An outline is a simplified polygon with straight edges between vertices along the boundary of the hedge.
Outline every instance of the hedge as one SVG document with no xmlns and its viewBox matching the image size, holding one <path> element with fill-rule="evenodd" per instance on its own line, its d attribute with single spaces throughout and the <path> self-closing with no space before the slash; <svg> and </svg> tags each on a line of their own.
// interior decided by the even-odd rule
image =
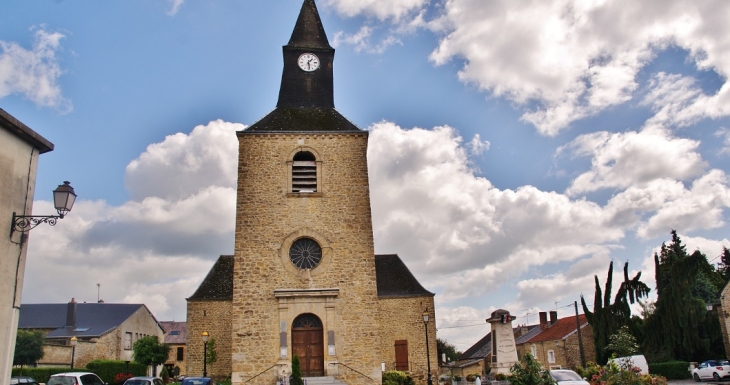
<svg viewBox="0 0 730 385">
<path fill-rule="evenodd" d="M 653 363 L 649 364 L 649 371 L 651 374 L 663 376 L 669 380 L 680 379 L 687 379 L 691 378 L 691 373 L 688 369 L 689 367 L 689 363 L 685 361 L 669 361 L 667 362 Z"/>
<path fill-rule="evenodd" d="M 111 384 L 114 382 L 115 376 L 119 373 L 124 373 L 127 365 L 125 361 L 107 360 L 93 360 L 86 365 L 86 369 L 90 372 L 97 374 L 101 378 L 103 382 Z M 136 376 L 143 376 L 147 375 L 147 367 L 132 360 L 129 364 L 129 372 Z"/>
<path fill-rule="evenodd" d="M 72 372 L 83 372 L 88 370 L 81 368 L 76 368 L 73 370 L 71 370 L 67 367 L 25 367 L 21 368 L 12 368 L 12 376 L 27 376 L 31 377 L 40 383 L 47 383 L 51 375 L 59 373 Z"/>
<path fill-rule="evenodd" d="M 62 367 L 25 367 L 21 369 L 17 368 L 12 368 L 12 376 L 28 376 L 33 378 L 40 383 L 47 383 L 51 375 L 59 373 L 72 372 L 89 372 L 97 374 L 105 383 L 112 384 L 116 375 L 125 371 L 126 365 L 126 361 L 99 360 L 95 360 L 88 363 L 86 368 L 76 368 L 72 370 Z M 136 376 L 145 376 L 147 373 L 147 367 L 132 360 L 129 364 L 129 372 Z"/>
</svg>

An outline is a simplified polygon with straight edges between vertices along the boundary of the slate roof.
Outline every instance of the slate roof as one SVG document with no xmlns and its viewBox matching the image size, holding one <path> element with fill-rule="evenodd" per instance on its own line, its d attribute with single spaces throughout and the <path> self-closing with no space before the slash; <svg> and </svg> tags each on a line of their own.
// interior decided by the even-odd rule
<svg viewBox="0 0 730 385">
<path fill-rule="evenodd" d="M 526 342 L 531 343 L 564 339 L 576 332 L 576 321 L 575 316 L 570 316 L 558 320 L 555 324 L 551 326 Z M 579 321 L 582 329 L 587 323 L 587 317 L 582 313 L 579 317 Z"/>
<path fill-rule="evenodd" d="M 395 297 L 434 296 L 434 294 L 423 288 L 407 267 L 402 261 L 398 255 L 393 254 L 387 255 L 375 255 L 376 274 L 378 297 L 382 298 L 387 297 Z"/>
<path fill-rule="evenodd" d="M 233 278 L 234 256 L 230 255 L 221 255 L 209 272 L 201 284 L 192 296 L 187 299 L 200 300 L 232 300 L 233 296 Z"/>
<path fill-rule="evenodd" d="M 164 343 L 171 344 L 186 344 L 187 324 L 186 322 L 162 321 L 160 323 L 165 331 L 164 339 Z"/>
<path fill-rule="evenodd" d="M 421 296 L 434 296 L 434 294 L 424 289 L 397 255 L 375 255 L 376 274 L 378 297 L 383 298 L 391 298 Z M 187 299 L 191 300 L 232 300 L 233 286 L 233 276 L 234 258 L 230 255 L 223 255 L 215 263 L 206 277 L 192 296 Z"/>
<path fill-rule="evenodd" d="M 489 333 L 469 348 L 458 357 L 457 360 L 482 359 L 492 352 L 491 341 L 491 331 Z M 527 341 L 532 338 L 540 332 L 540 328 L 539 324 L 527 326 L 528 332 L 516 338 L 515 339 L 515 344 L 519 345 Z M 520 326 L 513 328 L 513 332 L 517 332 Z"/>
<path fill-rule="evenodd" d="M 324 29 L 314 0 L 305 0 L 303 4 L 293 32 L 288 45 L 294 47 L 325 49 L 332 49 L 329 43 Z"/>
<path fill-rule="evenodd" d="M 90 338 L 99 337 L 115 329 L 142 307 L 149 312 L 145 305 L 141 304 L 82 303 L 76 303 L 76 327 L 66 327 L 68 303 L 61 304 L 22 304 L 20 311 L 18 329 L 55 329 L 46 335 L 46 338 L 64 338 L 73 336 Z"/>
<path fill-rule="evenodd" d="M 360 129 L 333 108 L 277 108 L 249 127 L 239 132 L 244 134 L 250 132 L 294 132 L 305 131 L 310 132 L 314 131 L 331 132 L 367 132 Z"/>
</svg>

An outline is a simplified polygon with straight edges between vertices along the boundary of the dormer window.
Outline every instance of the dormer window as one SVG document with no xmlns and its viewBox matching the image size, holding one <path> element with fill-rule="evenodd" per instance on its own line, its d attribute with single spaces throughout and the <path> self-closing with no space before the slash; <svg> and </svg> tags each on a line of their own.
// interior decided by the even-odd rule
<svg viewBox="0 0 730 385">
<path fill-rule="evenodd" d="M 303 193 L 312 193 L 317 192 L 317 164 L 315 156 L 311 152 L 305 151 L 300 151 L 293 158 L 291 171 L 292 179 L 292 192 Z"/>
</svg>

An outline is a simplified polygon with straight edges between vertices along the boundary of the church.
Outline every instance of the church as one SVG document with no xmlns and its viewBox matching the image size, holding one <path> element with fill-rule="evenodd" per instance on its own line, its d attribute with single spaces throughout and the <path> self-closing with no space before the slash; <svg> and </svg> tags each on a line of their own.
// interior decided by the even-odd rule
<svg viewBox="0 0 730 385">
<path fill-rule="evenodd" d="M 330 46 L 314 0 L 304 1 L 289 42 L 283 48 L 283 71 L 277 107 L 256 123 L 237 133 L 239 150 L 234 255 L 221 256 L 195 292 L 187 300 L 187 343 L 186 372 L 190 377 L 204 373 L 216 378 L 230 377 L 233 384 L 276 384 L 291 376 L 293 356 L 297 356 L 308 383 L 363 384 L 380 383 L 383 370 L 400 370 L 408 373 L 419 384 L 427 383 L 429 367 L 434 378 L 438 368 L 434 303 L 434 294 L 424 289 L 397 255 L 375 255 L 373 236 L 367 160 L 368 132 L 355 126 L 334 108 L 333 75 L 334 49 Z M 204 362 L 203 331 L 213 340 L 218 359 L 213 363 Z"/>
</svg>

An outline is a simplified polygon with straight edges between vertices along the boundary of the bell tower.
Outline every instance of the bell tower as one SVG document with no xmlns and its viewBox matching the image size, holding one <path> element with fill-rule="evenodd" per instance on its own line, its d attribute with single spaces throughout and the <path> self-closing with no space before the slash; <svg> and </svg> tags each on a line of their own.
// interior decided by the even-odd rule
<svg viewBox="0 0 730 385">
<path fill-rule="evenodd" d="M 367 161 L 368 132 L 358 128 L 334 109 L 333 70 L 334 50 L 329 44 L 314 0 L 304 0 L 290 40 L 283 48 L 283 70 L 278 102 L 274 111 L 238 134 L 239 153 L 231 319 L 231 360 L 232 382 L 237 385 L 254 378 L 251 384 L 271 384 L 271 372 L 255 377 L 273 367 L 280 379 L 290 376 L 292 358 L 297 355 L 304 377 L 333 376 L 348 384 L 365 384 L 381 377 L 381 342 L 378 311 L 378 295 L 369 192 Z"/>
</svg>

